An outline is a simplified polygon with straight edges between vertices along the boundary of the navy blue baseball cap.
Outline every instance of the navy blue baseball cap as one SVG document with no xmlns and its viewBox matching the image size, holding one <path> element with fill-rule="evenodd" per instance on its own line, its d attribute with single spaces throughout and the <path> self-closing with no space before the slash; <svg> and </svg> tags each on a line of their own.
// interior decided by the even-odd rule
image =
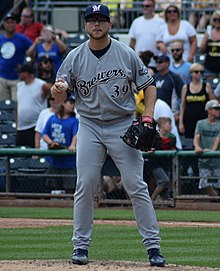
<svg viewBox="0 0 220 271">
<path fill-rule="evenodd" d="M 165 55 L 167 54 L 161 54 L 163 55 L 154 56 L 154 60 L 156 61 L 160 60 L 158 61 L 169 62 L 170 62 L 170 60 L 169 56 Z"/>
<path fill-rule="evenodd" d="M 75 101 L 75 94 L 72 93 L 68 98 L 67 101 Z"/>
<path fill-rule="evenodd" d="M 110 13 L 108 7 L 106 5 L 98 4 L 93 4 L 95 5 L 91 5 L 86 8 L 85 14 L 84 18 L 86 19 L 93 16 L 94 15 L 101 15 L 105 17 L 110 21 Z"/>
<path fill-rule="evenodd" d="M 18 69 L 18 73 L 26 72 L 30 74 L 34 74 L 34 67 L 31 65 L 27 63 L 25 63 L 21 65 Z"/>
<path fill-rule="evenodd" d="M 13 14 L 9 13 L 4 17 L 3 21 L 4 19 L 4 22 L 8 20 L 8 19 L 12 19 L 12 20 L 16 21 L 16 18 Z"/>
</svg>

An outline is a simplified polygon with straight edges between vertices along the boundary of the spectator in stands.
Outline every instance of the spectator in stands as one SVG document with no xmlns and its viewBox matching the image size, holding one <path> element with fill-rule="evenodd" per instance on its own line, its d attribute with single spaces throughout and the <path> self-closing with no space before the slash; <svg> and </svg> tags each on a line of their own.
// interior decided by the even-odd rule
<svg viewBox="0 0 220 271">
<path fill-rule="evenodd" d="M 204 63 L 205 71 L 205 75 L 210 76 L 208 75 L 214 76 L 212 75 L 219 77 L 220 79 L 220 64 L 219 66 L 220 60 L 220 10 L 216 10 L 213 14 L 211 18 L 211 22 L 212 28 L 208 28 L 206 32 L 203 37 L 200 47 L 200 53 L 206 53 L 205 61 Z"/>
<path fill-rule="evenodd" d="M 16 10 L 15 8 L 13 13 L 16 17 L 17 24 L 18 22 L 19 24 L 21 17 L 21 16 L 23 9 L 32 5 L 34 3 L 31 3 L 35 0 L 23 0 L 23 1 L 18 0 L 14 0 L 14 4 L 13 8 L 14 8 L 16 4 L 17 6 Z M 20 3 L 18 2 L 20 1 Z"/>
<path fill-rule="evenodd" d="M 170 70 L 175 73 L 179 75 L 184 83 L 185 84 L 186 84 L 190 83 L 191 79 L 190 70 L 192 63 L 187 61 L 184 61 L 182 57 L 184 52 L 183 43 L 180 41 L 176 41 L 171 44 L 171 51 L 172 59 L 170 65 Z"/>
<path fill-rule="evenodd" d="M 151 159 L 150 157 L 148 162 L 155 180 L 156 182 L 156 187 L 153 192 L 151 196 L 151 200 L 155 201 L 159 194 L 162 194 L 164 199 L 168 199 L 169 195 L 168 193 L 170 185 L 170 181 L 171 163 L 170 159 L 164 159 L 159 161 L 152 158 Z M 176 150 L 176 139 L 175 135 L 171 133 L 172 126 L 170 118 L 161 117 L 157 120 L 158 122 L 158 126 L 160 130 L 160 135 L 162 138 L 162 145 L 160 149 L 165 150 Z"/>
<path fill-rule="evenodd" d="M 159 56 L 155 57 L 157 70 L 158 71 L 154 76 L 154 78 L 157 90 L 157 98 L 164 100 L 171 108 L 177 122 L 178 119 L 179 113 L 179 105 L 181 97 L 181 91 L 184 84 L 179 75 L 178 75 L 174 73 L 169 70 L 170 62 L 170 58 L 166 55 L 164 54 Z"/>
<path fill-rule="evenodd" d="M 22 33 L 32 40 L 32 42 L 34 42 L 36 38 L 40 36 L 41 34 L 41 32 L 45 26 L 44 23 L 34 21 L 34 12 L 32 8 L 28 6 L 29 7 L 25 7 L 22 9 L 21 18 L 19 21 L 19 25 L 18 23 L 16 27 L 16 32 L 18 32 Z M 57 27 L 54 31 L 56 35 L 58 35 L 64 40 L 68 38 L 68 33 L 65 31 L 61 29 L 57 29 Z M 52 28 L 48 25 L 46 25 L 46 28 Z"/>
<path fill-rule="evenodd" d="M 159 118 L 162 117 L 170 118 L 171 120 L 172 126 L 171 124 L 172 129 L 171 132 L 175 135 L 176 139 L 176 148 L 178 149 L 182 149 L 182 146 L 180 138 L 177 127 L 176 126 L 174 116 L 171 109 L 168 104 L 164 101 L 160 99 L 157 99 L 155 105 L 154 112 L 154 116 L 153 116 L 156 121 L 158 121 Z M 136 103 L 137 107 L 136 108 L 136 117 L 138 117 L 142 115 L 144 111 L 144 105 L 143 101 L 144 97 L 143 91 L 139 91 L 139 93 L 135 95 Z"/>
<path fill-rule="evenodd" d="M 180 0 L 166 0 L 168 1 L 161 0 L 157 0 L 156 2 L 157 6 L 157 10 L 158 9 L 160 10 L 161 8 L 164 12 L 168 6 L 172 4 L 173 4 L 179 8 L 180 9 L 181 9 L 182 1 Z M 162 17 L 164 17 L 164 15 L 162 14 L 159 15 Z"/>
<path fill-rule="evenodd" d="M 140 58 L 143 62 L 146 67 L 148 67 L 148 71 L 151 76 L 153 76 L 155 74 L 155 70 L 154 68 L 150 68 L 149 65 L 150 62 L 154 55 L 151 51 L 141 51 L 143 52 L 139 52 L 139 56 Z"/>
<path fill-rule="evenodd" d="M 155 104 L 154 113 L 154 118 L 156 121 L 161 117 L 166 117 L 171 119 L 172 123 L 172 133 L 175 135 L 176 139 L 176 148 L 178 149 L 182 149 L 182 146 L 179 134 L 176 125 L 175 121 L 174 116 L 170 107 L 166 102 L 160 99 L 157 99 Z M 139 118 L 144 112 L 144 95 L 143 90 L 135 94 L 136 104 L 136 117 Z M 148 51 L 144 52 L 140 52 L 139 56 L 145 65 L 146 66 L 148 66 L 149 61 L 152 56 L 152 52 Z M 149 73 L 153 76 L 154 74 L 153 70 L 150 69 Z"/>
<path fill-rule="evenodd" d="M 75 103 L 75 99 L 71 96 L 72 97 L 60 106 L 56 114 L 55 114 L 49 118 L 43 131 L 43 139 L 47 144 L 49 149 L 65 148 L 71 151 L 76 151 L 76 143 L 77 139 L 76 135 L 78 130 L 78 120 L 75 116 L 74 109 Z M 47 186 L 52 190 L 64 190 L 68 193 L 72 193 L 75 191 L 76 179 L 74 184 L 72 176 L 74 176 L 76 176 L 76 156 L 54 156 L 48 157 L 48 161 L 50 165 L 48 169 L 48 174 L 67 174 L 72 175 L 69 178 L 60 176 L 59 180 L 55 179 L 48 179 Z"/>
<path fill-rule="evenodd" d="M 162 138 L 162 145 L 161 149 L 164 150 L 176 150 L 176 136 L 171 132 L 172 130 L 172 122 L 170 118 L 166 117 L 159 117 L 157 121 L 161 138 Z"/>
<path fill-rule="evenodd" d="M 16 100 L 17 85 L 18 81 L 18 76 L 17 69 L 20 65 L 24 63 L 25 59 L 25 55 L 28 49 L 32 43 L 27 37 L 22 34 L 15 32 L 16 24 L 16 18 L 11 14 L 7 14 L 4 20 L 3 26 L 4 28 L 4 34 L 0 36 L 0 95 L 0 100 L 4 100 L 9 99 Z"/>
<path fill-rule="evenodd" d="M 57 37 L 55 33 L 50 30 L 46 28 L 44 28 L 41 33 L 41 34 L 35 41 L 29 49 L 27 54 L 31 57 L 36 59 L 37 63 L 39 63 L 40 59 L 43 57 L 50 57 L 53 61 L 56 73 L 61 64 L 64 56 L 67 50 L 67 46 L 62 40 Z"/>
<path fill-rule="evenodd" d="M 42 110 L 39 115 L 35 128 L 35 148 L 46 149 L 48 148 L 47 144 L 45 142 L 42 138 L 42 133 L 46 125 L 48 119 L 58 111 L 59 104 L 57 102 L 50 94 L 48 98 L 49 107 Z"/>
<path fill-rule="evenodd" d="M 34 69 L 30 64 L 23 64 L 19 70 L 19 77 L 20 81 L 17 85 L 17 124 L 16 129 L 17 127 L 16 146 L 28 146 L 34 148 L 35 146 L 35 127 L 38 117 L 40 113 L 43 109 L 47 108 L 47 96 L 50 91 L 50 86 L 44 81 L 38 78 L 35 78 Z"/>
<path fill-rule="evenodd" d="M 130 42 L 129 45 L 132 48 L 139 54 L 141 53 L 139 52 L 149 51 L 153 53 L 153 55 L 158 55 L 159 52 L 156 47 L 156 34 L 159 28 L 163 25 L 164 25 L 164 20 L 155 16 L 154 11 L 155 13 L 155 1 L 153 0 L 144 0 L 143 3 L 143 15 L 137 18 L 133 21 L 129 31 Z M 151 58 L 151 60 L 148 66 L 153 69 L 156 70 L 156 66 L 155 62 L 153 58 Z"/>
<path fill-rule="evenodd" d="M 53 61 L 50 57 L 44 56 L 46 57 L 42 57 L 39 62 L 37 68 L 37 77 L 49 83 L 53 84 L 55 80 L 55 74 Z"/>
<path fill-rule="evenodd" d="M 213 9 L 213 10 L 220 7 L 219 4 L 219 0 L 211 0 L 213 1 L 205 0 L 202 1 L 198 0 L 193 0 L 191 4 L 192 7 L 192 11 L 189 16 L 189 22 L 199 31 L 204 31 L 209 24 L 210 22 L 210 10 L 204 10 L 207 9 Z M 194 10 L 197 9 L 198 11 Z"/>
<path fill-rule="evenodd" d="M 184 52 L 183 53 L 183 60 L 186 61 L 193 62 L 196 51 L 197 46 L 197 42 L 196 31 L 190 23 L 185 20 L 181 20 L 181 16 L 180 11 L 177 6 L 173 5 L 169 5 L 165 11 L 165 18 L 166 24 L 157 29 L 157 37 L 156 35 L 157 48 L 163 53 L 170 54 L 170 47 L 173 42 L 179 40 L 183 41 Z"/>
<path fill-rule="evenodd" d="M 21 15 L 21 19 L 19 24 L 17 24 L 16 28 L 16 32 L 18 32 L 23 34 L 26 36 L 33 42 L 35 41 L 35 39 L 41 35 L 41 32 L 44 27 L 44 26 L 42 23 L 34 21 L 34 15 L 33 10 L 29 7 L 25 7 L 22 11 Z"/>
<path fill-rule="evenodd" d="M 207 113 L 205 109 L 205 105 L 208 100 L 214 98 L 210 84 L 203 81 L 202 77 L 204 70 L 203 66 L 199 63 L 194 63 L 190 68 L 191 78 L 192 76 L 192 81 L 188 84 L 183 86 L 182 90 L 182 94 L 180 110 L 179 123 L 179 131 L 187 138 L 193 138 L 197 121 L 203 119 L 207 117 Z"/>
<path fill-rule="evenodd" d="M 129 197 L 127 194 L 126 190 L 125 190 L 120 176 L 103 176 L 103 190 L 107 199 L 129 199 Z"/>
<path fill-rule="evenodd" d="M 209 151 L 213 151 L 220 150 L 220 122 L 219 118 L 220 114 L 220 105 L 217 100 L 212 99 L 205 104 L 205 109 L 208 113 L 208 118 L 198 121 L 196 126 L 194 140 L 195 152 L 198 154 Z M 220 189 L 220 170 L 219 166 L 220 160 L 219 158 L 200 158 L 199 161 L 199 174 L 200 176 L 199 189 L 203 189 L 210 196 L 218 196 L 218 192 L 214 189 Z M 209 177 L 216 177 L 216 179 L 212 179 Z"/>
<path fill-rule="evenodd" d="M 217 99 L 220 100 L 220 81 L 214 91 L 214 94 Z"/>
</svg>

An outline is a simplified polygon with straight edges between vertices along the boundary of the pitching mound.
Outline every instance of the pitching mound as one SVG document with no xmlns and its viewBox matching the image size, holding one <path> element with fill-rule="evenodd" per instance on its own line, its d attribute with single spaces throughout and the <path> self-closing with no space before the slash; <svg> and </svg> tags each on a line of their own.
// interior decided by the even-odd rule
<svg viewBox="0 0 220 271">
<path fill-rule="evenodd" d="M 0 261 L 0 271 L 31 271 L 29 270 L 37 271 L 53 271 L 68 270 L 87 271 L 89 270 L 92 271 L 139 271 L 171 271 L 219 271 L 220 269 L 216 268 L 196 267 L 185 266 L 175 265 L 168 265 L 164 268 L 158 268 L 154 267 L 154 268 L 150 267 L 149 264 L 129 262 L 107 261 L 100 261 L 90 262 L 87 266 L 72 265 L 71 262 L 63 261 L 55 261 L 50 260 L 46 261 L 34 260 L 36 261 Z"/>
</svg>

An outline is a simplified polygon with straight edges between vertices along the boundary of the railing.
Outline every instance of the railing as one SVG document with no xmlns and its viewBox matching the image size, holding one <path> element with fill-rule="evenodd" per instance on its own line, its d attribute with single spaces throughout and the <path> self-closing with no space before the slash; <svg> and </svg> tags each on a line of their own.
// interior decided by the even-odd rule
<svg viewBox="0 0 220 271">
<path fill-rule="evenodd" d="M 86 6 L 97 3 L 93 1 L 46 1 L 41 1 L 39 2 L 35 0 L 34 9 L 36 13 L 36 18 L 40 19 L 39 18 L 38 14 L 42 12 L 47 14 L 47 21 L 46 23 L 53 24 L 53 20 L 52 16 L 53 10 L 57 7 L 65 8 L 66 7 L 71 10 L 71 8 L 78 8 L 78 16 L 77 20 L 79 23 L 79 27 L 78 32 L 84 32 L 84 21 L 83 19 Z M 115 14 L 116 20 L 114 25 L 110 32 L 114 34 L 115 33 L 128 33 L 131 24 L 133 20 L 142 14 L 142 7 L 143 1 L 127 1 L 127 5 L 132 7 L 124 9 L 120 9 L 120 3 L 117 3 L 117 6 L 111 9 L 110 11 Z M 175 4 L 180 7 L 181 13 L 181 18 L 185 20 L 189 20 L 189 15 L 194 14 L 199 17 L 205 13 L 211 15 L 216 9 L 216 5 L 217 5 L 215 1 L 209 1 L 208 6 L 207 7 L 207 2 L 200 1 L 196 3 L 204 8 L 198 8 L 194 6 L 193 1 L 189 0 L 183 0 Z M 155 13 L 159 16 L 162 16 L 163 9 L 169 4 L 165 1 L 156 1 Z M 123 26 L 120 19 L 122 15 L 124 23 L 123 22 Z M 109 1 L 109 6 L 116 3 Z M 200 29 L 201 33 L 205 31 L 205 29 Z M 56 20 L 56 18 L 53 19 Z"/>
<path fill-rule="evenodd" d="M 198 166 L 198 158 L 206 158 L 215 159 L 220 158 L 220 151 L 210 152 L 204 153 L 200 155 L 196 155 L 194 151 L 157 151 L 153 154 L 143 153 L 143 156 L 146 161 L 149 159 L 156 159 L 157 163 L 163 162 L 170 159 L 171 163 L 171 185 L 172 197 L 174 201 L 178 199 L 183 199 L 220 200 L 219 196 L 215 197 L 211 197 L 198 190 L 199 173 L 196 169 Z M 33 171 L 28 173 L 14 172 L 11 171 L 11 166 L 10 159 L 14 159 L 17 157 L 29 157 L 36 156 L 40 157 L 51 156 L 76 155 L 66 150 L 46 150 L 32 149 L 4 148 L 0 148 L 0 155 L 1 161 L 5 161 L 5 170 L 0 172 L 0 177 L 5 179 L 5 189 L 0 193 L 0 197 L 10 196 L 24 198 L 51 198 L 55 197 L 66 198 L 72 198 L 73 194 L 65 194 L 55 195 L 47 192 L 41 193 L 30 192 L 26 193 L 21 191 L 19 193 L 12 190 L 12 178 L 19 177 L 20 182 L 23 182 L 27 178 L 34 177 L 36 182 L 40 179 L 45 179 L 48 177 L 58 177 L 54 175 L 47 174 L 47 172 L 41 173 Z M 112 203 L 127 204 L 130 202 L 129 198 L 125 199 L 120 199 L 119 195 L 116 195 L 112 200 L 103 196 L 102 178 L 100 178 L 100 186 L 97 188 L 96 199 L 98 203 Z M 121 175 L 111 158 L 108 155 L 106 161 L 102 169 L 102 175 L 114 176 Z M 194 172 L 189 172 L 189 167 L 193 168 Z M 212 176 L 208 176 L 209 179 L 217 179 Z M 151 171 L 150 167 L 148 171 Z M 66 177 L 70 177 L 68 174 Z"/>
<path fill-rule="evenodd" d="M 72 18 L 78 25 L 77 31 L 69 31 L 77 33 L 84 31 L 84 21 L 83 19 L 86 6 L 97 3 L 94 1 L 52 1 L 48 0 L 46 1 L 42 1 L 34 0 L 32 8 L 35 12 L 35 20 L 40 21 L 45 24 L 49 24 L 53 26 L 56 19 L 54 16 L 54 9 L 59 8 L 67 8 L 71 14 L 72 7 L 76 12 Z M 111 30 L 112 33 L 128 33 L 131 24 L 134 19 L 142 14 L 142 1 L 128 1 L 127 4 L 131 4 L 131 7 L 124 9 L 120 9 L 120 3 L 117 3 L 115 7 L 111 9 L 111 12 L 115 14 L 116 20 L 114 26 Z M 175 4 L 181 8 L 181 18 L 187 20 L 189 19 L 189 15 L 195 14 L 199 17 L 205 13 L 211 15 L 213 11 L 217 9 L 216 5 L 217 5 L 215 1 L 209 1 L 208 6 L 206 2 L 201 1 L 196 3 L 199 7 L 199 5 L 204 7 L 200 8 L 194 5 L 193 1 L 189 0 L 183 0 Z M 155 9 L 155 13 L 161 16 L 164 9 L 168 4 L 166 1 L 157 1 Z M 61 25 L 68 23 L 68 17 L 63 16 L 62 20 Z M 20 5 L 22 1 L 18 1 L 14 7 L 9 11 L 12 12 Z M 120 19 L 123 15 L 123 25 L 121 24 Z M 198 31 L 204 32 L 205 29 L 201 29 Z M 114 4 L 109 1 L 109 5 Z M 0 25 L 3 23 L 1 21 Z"/>
</svg>

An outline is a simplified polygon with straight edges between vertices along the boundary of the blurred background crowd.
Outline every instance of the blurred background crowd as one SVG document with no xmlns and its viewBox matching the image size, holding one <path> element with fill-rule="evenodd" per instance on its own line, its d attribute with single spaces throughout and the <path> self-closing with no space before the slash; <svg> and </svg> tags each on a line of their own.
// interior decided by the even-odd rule
<svg viewBox="0 0 220 271">
<path fill-rule="evenodd" d="M 112 37 L 117 39 L 117 32 L 125 33 L 128 38 L 128 46 L 135 50 L 154 78 L 157 90 L 157 98 L 154 117 L 158 123 L 163 141 L 162 150 L 194 149 L 193 142 L 198 121 L 208 118 L 210 108 L 206 108 L 207 102 L 215 100 L 218 104 L 220 100 L 220 1 L 165 1 L 145 0 L 140 2 L 134 1 L 102 0 L 101 3 L 108 5 L 111 11 L 111 19 L 113 23 Z M 80 38 L 74 46 L 72 37 L 83 37 L 81 43 L 88 38 L 82 29 L 79 33 L 55 26 L 51 14 L 42 9 L 41 13 L 36 8 L 37 1 L 42 6 L 56 1 L 7 0 L 9 1 L 0 0 L 0 17 L 2 32 L 0 36 L 0 101 L 10 100 L 15 103 L 16 108 L 15 125 L 15 146 L 24 146 L 36 148 L 47 148 L 52 146 L 64 136 L 66 139 L 65 143 L 58 146 L 71 149 L 71 144 L 77 132 L 77 113 L 75 109 L 75 97 L 61 105 L 56 103 L 50 93 L 50 89 L 55 79 L 56 73 L 64 58 L 71 49 L 80 44 Z M 156 199 L 157 195 L 169 187 L 169 171 L 157 167 L 153 160 L 149 162 L 154 170 L 154 175 L 157 180 L 158 188 L 152 197 Z M 60 119 L 70 119 L 71 131 L 63 124 L 66 134 L 53 139 L 49 125 L 53 126 L 48 120 L 56 123 L 58 119 L 50 119 L 54 114 Z M 135 93 L 137 104 L 136 116 L 143 114 L 143 92 Z M 67 160 L 62 169 L 75 168 L 75 162 L 70 166 Z M 50 160 L 51 165 L 56 168 L 59 162 Z M 219 114 L 214 117 L 219 120 Z M 82 11 L 84 7 L 79 5 Z M 86 6 L 90 3 L 85 1 Z M 120 179 L 116 178 L 119 184 Z M 57 128 L 56 133 L 60 133 Z M 220 149 L 218 144 L 216 149 Z"/>
</svg>

